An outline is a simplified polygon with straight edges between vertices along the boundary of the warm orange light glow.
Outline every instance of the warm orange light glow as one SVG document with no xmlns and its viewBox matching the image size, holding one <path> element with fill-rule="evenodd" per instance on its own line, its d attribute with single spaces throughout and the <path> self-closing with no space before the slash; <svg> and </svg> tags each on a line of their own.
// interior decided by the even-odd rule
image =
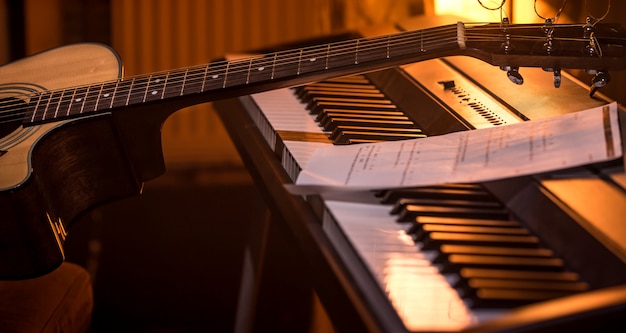
<svg viewBox="0 0 626 333">
<path fill-rule="evenodd" d="M 540 23 L 541 19 L 537 15 L 534 10 L 535 4 L 535 0 L 506 0 L 503 6 L 504 10 L 502 13 L 498 10 L 489 10 L 485 8 L 497 8 L 502 4 L 502 0 L 466 0 L 434 0 L 434 11 L 436 15 L 451 15 L 458 16 L 467 21 L 483 21 L 496 22 L 501 20 L 501 15 L 508 17 L 514 23 Z M 549 2 L 543 1 L 537 1 L 537 11 L 546 15 L 552 15 L 558 11 L 558 8 L 554 8 Z M 481 1 L 484 6 L 481 6 Z"/>
<path fill-rule="evenodd" d="M 489 10 L 480 5 L 480 1 L 454 0 L 435 0 L 435 5 L 434 7 L 436 15 L 451 15 L 458 16 L 466 20 L 477 21 L 500 21 L 501 15 L 499 10 Z M 502 2 L 502 0 L 482 0 L 482 3 L 489 8 L 497 8 Z M 505 4 L 505 8 L 509 7 Z"/>
</svg>

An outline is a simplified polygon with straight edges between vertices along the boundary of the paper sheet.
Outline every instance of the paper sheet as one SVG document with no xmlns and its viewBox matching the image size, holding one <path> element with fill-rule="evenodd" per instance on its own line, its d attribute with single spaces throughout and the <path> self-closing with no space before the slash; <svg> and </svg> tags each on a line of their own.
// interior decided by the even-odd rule
<svg viewBox="0 0 626 333">
<path fill-rule="evenodd" d="M 479 182 L 539 173 L 621 158 L 622 150 L 616 102 L 608 105 L 565 115 L 492 128 L 460 132 L 420 139 L 318 148 L 305 168 L 299 175 L 295 186 L 290 189 L 294 193 L 317 192 L 331 190 L 355 190 L 421 186 L 449 183 Z"/>
</svg>

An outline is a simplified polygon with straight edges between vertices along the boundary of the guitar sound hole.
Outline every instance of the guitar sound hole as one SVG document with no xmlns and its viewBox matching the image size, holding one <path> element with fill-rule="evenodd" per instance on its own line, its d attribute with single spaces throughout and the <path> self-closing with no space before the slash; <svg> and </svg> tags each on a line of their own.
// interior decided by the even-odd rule
<svg viewBox="0 0 626 333">
<path fill-rule="evenodd" d="M 4 137 L 12 132 L 20 126 L 22 120 L 25 115 L 26 108 L 27 104 L 23 101 L 19 99 L 10 97 L 11 98 L 6 98 L 0 99 L 0 138 Z"/>
</svg>

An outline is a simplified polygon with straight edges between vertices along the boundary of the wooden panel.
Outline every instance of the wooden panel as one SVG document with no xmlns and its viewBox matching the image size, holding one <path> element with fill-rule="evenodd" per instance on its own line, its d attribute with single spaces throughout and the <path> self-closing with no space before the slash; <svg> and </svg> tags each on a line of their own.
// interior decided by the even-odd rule
<svg viewBox="0 0 626 333">
<path fill-rule="evenodd" d="M 330 0 L 297 1 L 283 0 L 140 0 L 131 1 L 112 0 L 111 5 L 112 27 L 112 45 L 120 54 L 124 63 L 126 75 L 141 74 L 205 63 L 229 53 L 240 52 L 303 39 L 329 33 L 326 21 Z M 165 123 L 163 130 L 165 160 L 169 169 L 178 168 L 239 165 L 239 159 L 210 104 L 187 108 L 176 113 Z"/>
</svg>

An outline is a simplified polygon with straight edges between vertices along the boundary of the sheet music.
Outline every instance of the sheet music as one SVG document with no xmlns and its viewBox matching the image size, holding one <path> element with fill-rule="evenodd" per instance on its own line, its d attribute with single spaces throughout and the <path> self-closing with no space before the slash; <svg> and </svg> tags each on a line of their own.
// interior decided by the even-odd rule
<svg viewBox="0 0 626 333">
<path fill-rule="evenodd" d="M 604 106 L 564 115 L 491 128 L 453 133 L 439 136 L 410 140 L 318 148 L 303 171 L 299 175 L 295 186 L 290 189 L 293 193 L 301 193 L 334 190 L 374 189 L 433 185 L 447 183 L 479 182 L 545 172 L 615 159 L 623 155 L 618 120 L 617 103 L 612 103 Z"/>
</svg>

